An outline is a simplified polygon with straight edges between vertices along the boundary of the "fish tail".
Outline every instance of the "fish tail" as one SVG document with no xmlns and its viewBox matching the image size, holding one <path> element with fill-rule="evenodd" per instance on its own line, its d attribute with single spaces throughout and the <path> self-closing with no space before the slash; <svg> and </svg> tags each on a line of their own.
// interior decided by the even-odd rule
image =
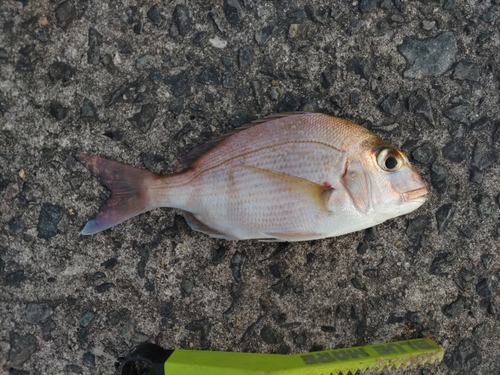
<svg viewBox="0 0 500 375">
<path fill-rule="evenodd" d="M 96 218 L 88 221 L 81 232 L 84 235 L 91 235 L 105 230 L 121 223 L 137 215 L 157 207 L 152 201 L 149 191 L 149 187 L 153 181 L 158 180 L 160 175 L 146 170 L 134 167 L 121 163 L 96 156 L 84 154 L 80 154 L 75 157 L 99 179 L 101 183 L 111 191 L 111 196 L 104 206 L 102 206 Z"/>
</svg>

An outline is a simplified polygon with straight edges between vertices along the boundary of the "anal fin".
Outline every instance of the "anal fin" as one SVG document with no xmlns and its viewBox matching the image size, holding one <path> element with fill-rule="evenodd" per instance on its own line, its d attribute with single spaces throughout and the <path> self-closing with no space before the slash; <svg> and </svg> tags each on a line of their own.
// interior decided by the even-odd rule
<svg viewBox="0 0 500 375">
<path fill-rule="evenodd" d="M 187 211 L 183 211 L 183 214 L 187 223 L 191 229 L 201 232 L 210 236 L 214 238 L 217 238 L 229 240 L 238 240 L 238 238 L 233 237 L 208 226 L 195 217 L 195 215 Z"/>
</svg>

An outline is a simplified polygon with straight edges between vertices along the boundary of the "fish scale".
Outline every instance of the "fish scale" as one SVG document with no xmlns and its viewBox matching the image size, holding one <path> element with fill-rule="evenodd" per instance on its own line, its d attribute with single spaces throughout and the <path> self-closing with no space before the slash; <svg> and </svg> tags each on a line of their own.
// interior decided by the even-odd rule
<svg viewBox="0 0 500 375">
<path fill-rule="evenodd" d="M 349 121 L 322 114 L 306 113 L 277 114 L 265 118 L 193 150 L 179 161 L 176 174 L 163 176 L 95 156 L 79 155 L 78 159 L 96 175 L 111 191 L 111 199 L 101 210 L 96 218 L 88 222 L 82 233 L 91 234 L 106 229 L 140 213 L 159 207 L 171 207 L 183 210 L 189 225 L 194 229 L 218 238 L 235 239 L 260 239 L 286 241 L 296 241 L 331 237 L 370 227 L 393 217 L 413 211 L 425 201 L 426 186 L 403 153 L 385 142 L 366 129 Z"/>
</svg>

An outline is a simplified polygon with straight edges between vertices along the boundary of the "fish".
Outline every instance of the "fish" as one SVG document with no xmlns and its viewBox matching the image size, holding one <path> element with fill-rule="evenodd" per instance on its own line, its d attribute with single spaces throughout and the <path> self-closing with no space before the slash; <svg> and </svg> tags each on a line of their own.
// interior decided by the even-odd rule
<svg viewBox="0 0 500 375">
<path fill-rule="evenodd" d="M 334 237 L 368 228 L 417 209 L 425 202 L 428 191 L 425 183 L 403 152 L 384 141 L 367 129 L 348 120 L 319 113 L 294 113 L 275 114 L 253 122 L 195 148 L 177 162 L 173 174 L 163 175 L 93 155 L 79 154 L 77 158 L 111 193 L 109 200 L 102 206 L 96 217 L 86 223 L 80 234 L 90 235 L 103 231 L 142 213 L 161 207 L 168 207 L 181 210 L 188 224 L 192 229 L 214 237 L 228 240 L 303 241 Z"/>
</svg>

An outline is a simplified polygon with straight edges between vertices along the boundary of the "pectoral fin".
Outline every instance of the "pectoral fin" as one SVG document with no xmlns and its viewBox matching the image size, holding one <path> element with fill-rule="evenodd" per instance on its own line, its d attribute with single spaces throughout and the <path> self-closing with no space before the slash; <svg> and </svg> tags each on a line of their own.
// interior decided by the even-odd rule
<svg viewBox="0 0 500 375">
<path fill-rule="evenodd" d="M 330 197 L 334 189 L 330 187 L 325 187 L 309 180 L 284 173 L 251 166 L 243 165 L 241 167 L 259 174 L 269 179 L 274 180 L 276 187 L 283 189 L 293 195 L 298 199 L 309 202 L 321 210 L 328 211 L 327 205 Z"/>
</svg>

